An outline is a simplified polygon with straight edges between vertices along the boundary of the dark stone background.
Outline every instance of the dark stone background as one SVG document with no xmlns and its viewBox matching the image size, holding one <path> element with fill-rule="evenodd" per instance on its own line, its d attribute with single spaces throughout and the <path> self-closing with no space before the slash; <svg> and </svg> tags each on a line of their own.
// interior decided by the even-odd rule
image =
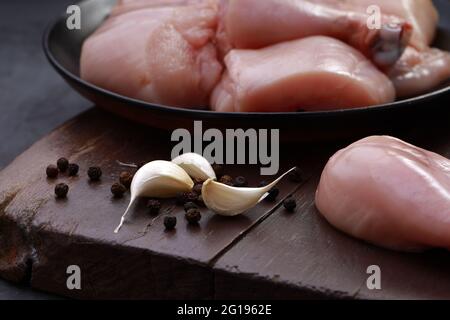
<svg viewBox="0 0 450 320">
<path fill-rule="evenodd" d="M 44 30 L 59 14 L 63 13 L 68 5 L 77 1 L 59 0 L 0 0 L 0 169 L 5 167 L 18 155 L 40 138 L 62 123 L 90 107 L 90 103 L 82 98 L 70 88 L 56 73 L 47 62 L 41 47 L 41 41 Z M 0 280 L 0 299 L 46 299 L 54 297 Z"/>
</svg>

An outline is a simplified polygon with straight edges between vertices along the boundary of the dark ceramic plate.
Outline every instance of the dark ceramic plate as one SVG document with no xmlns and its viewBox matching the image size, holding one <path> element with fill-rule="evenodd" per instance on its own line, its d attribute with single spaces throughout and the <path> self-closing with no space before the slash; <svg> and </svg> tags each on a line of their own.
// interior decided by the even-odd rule
<svg viewBox="0 0 450 320">
<path fill-rule="evenodd" d="M 292 113 L 222 113 L 200 110 L 191 110 L 153 104 L 123 96 L 103 89 L 82 80 L 79 76 L 79 60 L 82 43 L 102 22 L 108 15 L 116 0 L 86 0 L 80 2 L 82 26 L 81 30 L 68 30 L 66 26 L 66 14 L 49 27 L 44 36 L 44 50 L 50 62 L 69 84 L 84 96 L 101 107 L 127 118 L 159 128 L 170 129 L 183 127 L 191 129 L 193 120 L 202 120 L 204 127 L 229 128 L 243 127 L 241 128 L 280 128 L 284 134 L 296 140 L 312 140 L 365 135 L 377 133 L 390 133 L 394 129 L 398 129 L 407 124 L 416 125 L 431 115 L 437 117 L 437 112 L 448 109 L 450 88 L 450 81 L 430 93 L 406 100 L 398 101 L 390 104 L 356 109 L 318 112 Z M 438 34 L 434 46 L 450 51 L 450 0 L 434 0 L 441 16 Z"/>
</svg>

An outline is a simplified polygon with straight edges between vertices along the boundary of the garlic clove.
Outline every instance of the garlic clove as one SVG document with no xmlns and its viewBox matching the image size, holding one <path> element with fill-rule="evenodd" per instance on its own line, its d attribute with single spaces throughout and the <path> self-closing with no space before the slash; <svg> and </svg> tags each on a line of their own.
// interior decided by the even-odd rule
<svg viewBox="0 0 450 320">
<path fill-rule="evenodd" d="M 148 163 L 139 169 L 134 176 L 130 188 L 131 197 L 130 202 L 125 212 L 122 217 L 119 226 L 113 231 L 117 234 L 124 222 L 127 214 L 138 197 L 144 197 L 167 198 L 175 197 L 180 192 L 189 192 L 193 188 L 194 183 L 187 173 L 179 166 L 171 162 L 158 160 Z"/>
<path fill-rule="evenodd" d="M 268 185 L 260 188 L 239 188 L 226 185 L 210 179 L 203 184 L 202 191 L 202 197 L 205 204 L 209 209 L 220 215 L 227 216 L 236 216 L 252 208 L 267 196 L 267 193 L 285 176 L 296 168 L 291 169 L 277 179 Z"/>
<path fill-rule="evenodd" d="M 194 153 L 186 153 L 173 159 L 172 162 L 178 165 L 182 168 L 193 178 L 198 180 L 205 181 L 208 179 L 216 179 L 216 175 L 209 161 L 202 156 L 198 154 Z"/>
</svg>

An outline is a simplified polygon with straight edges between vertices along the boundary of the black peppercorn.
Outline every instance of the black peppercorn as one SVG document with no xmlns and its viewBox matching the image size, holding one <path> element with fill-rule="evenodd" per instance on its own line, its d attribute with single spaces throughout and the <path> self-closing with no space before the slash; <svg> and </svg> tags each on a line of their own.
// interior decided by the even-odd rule
<svg viewBox="0 0 450 320">
<path fill-rule="evenodd" d="M 111 187 L 111 192 L 114 196 L 115 198 L 119 198 L 123 197 L 123 196 L 126 191 L 126 187 L 120 183 L 114 183 Z"/>
<path fill-rule="evenodd" d="M 224 169 L 223 165 L 218 164 L 214 164 L 213 166 L 212 164 L 212 167 L 216 175 L 217 179 L 220 179 L 224 174 Z"/>
<path fill-rule="evenodd" d="M 237 187 L 247 187 L 248 185 L 248 183 L 244 176 L 239 176 L 234 179 L 234 186 Z"/>
<path fill-rule="evenodd" d="M 71 176 L 75 176 L 77 175 L 79 170 L 79 166 L 78 165 L 74 163 L 70 163 L 68 167 L 68 175 Z"/>
<path fill-rule="evenodd" d="M 297 167 L 295 169 L 288 174 L 288 178 L 291 182 L 298 183 L 302 182 L 304 179 L 304 175 L 301 169 Z"/>
<path fill-rule="evenodd" d="M 64 172 L 68 169 L 69 165 L 69 161 L 65 158 L 61 158 L 57 160 L 57 166 L 60 172 Z"/>
<path fill-rule="evenodd" d="M 150 199 L 147 203 L 147 207 L 151 215 L 158 215 L 160 211 L 161 207 L 161 202 L 158 200 L 154 199 Z"/>
<path fill-rule="evenodd" d="M 57 166 L 53 165 L 48 165 L 46 169 L 46 174 L 48 178 L 55 179 L 58 175 L 59 172 Z"/>
<path fill-rule="evenodd" d="M 130 188 L 132 180 L 133 180 L 133 175 L 130 173 L 125 171 L 120 173 L 119 178 L 120 183 L 124 185 L 126 188 Z"/>
<path fill-rule="evenodd" d="M 190 210 L 191 209 L 198 209 L 197 205 L 193 202 L 188 202 L 184 204 L 184 209 L 186 212 Z"/>
<path fill-rule="evenodd" d="M 223 175 L 219 180 L 219 182 L 224 184 L 232 186 L 233 184 L 233 178 L 231 176 L 227 175 Z"/>
<path fill-rule="evenodd" d="M 198 194 L 194 192 L 181 192 L 183 193 L 178 193 L 176 197 L 176 203 L 179 205 L 183 205 L 188 202 L 194 202 L 198 200 Z"/>
<path fill-rule="evenodd" d="M 69 186 L 67 184 L 63 183 L 60 183 L 55 186 L 55 194 L 57 198 L 65 198 L 67 195 L 69 190 Z"/>
<path fill-rule="evenodd" d="M 283 203 L 283 205 L 287 211 L 293 212 L 295 210 L 296 206 L 296 202 L 294 198 L 290 197 L 286 199 L 285 199 Z"/>
<path fill-rule="evenodd" d="M 193 225 L 198 224 L 201 219 L 201 214 L 199 210 L 197 209 L 190 209 L 185 215 L 185 217 L 189 224 Z"/>
<path fill-rule="evenodd" d="M 195 184 L 192 190 L 194 192 L 198 195 L 201 195 L 202 193 L 202 191 L 203 183 L 198 183 L 196 184 Z"/>
<path fill-rule="evenodd" d="M 274 202 L 279 194 L 279 189 L 275 187 L 270 190 L 269 190 L 268 194 L 264 200 L 271 202 Z"/>
<path fill-rule="evenodd" d="M 91 181 L 96 181 L 100 180 L 101 176 L 102 176 L 102 172 L 101 168 L 97 167 L 90 167 L 88 170 L 88 175 Z"/>
<path fill-rule="evenodd" d="M 198 196 L 199 196 L 197 193 L 193 192 L 189 192 L 186 194 L 187 200 L 187 202 L 194 202 L 198 200 Z"/>
<path fill-rule="evenodd" d="M 164 219 L 164 225 L 167 231 L 168 230 L 173 230 L 176 226 L 177 222 L 177 218 L 173 216 L 166 216 Z"/>
</svg>

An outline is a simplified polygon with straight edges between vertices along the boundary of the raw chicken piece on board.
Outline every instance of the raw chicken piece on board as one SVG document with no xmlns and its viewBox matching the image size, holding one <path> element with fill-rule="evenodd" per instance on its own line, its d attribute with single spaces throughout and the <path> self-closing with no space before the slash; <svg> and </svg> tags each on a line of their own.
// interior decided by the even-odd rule
<svg viewBox="0 0 450 320">
<path fill-rule="evenodd" d="M 220 0 L 218 42 L 223 55 L 233 48 L 244 49 L 256 49 L 281 42 L 318 35 L 334 37 L 343 41 L 359 50 L 377 65 L 383 68 L 390 66 L 396 62 L 401 55 L 410 38 L 412 26 L 396 17 L 384 16 L 381 29 L 369 29 L 367 25 L 369 17 L 366 13 L 355 10 L 346 10 L 337 5 L 329 5 L 321 1 L 305 0 Z"/>
<path fill-rule="evenodd" d="M 400 59 L 388 74 L 395 86 L 398 97 L 405 98 L 414 96 L 425 93 L 431 89 L 436 87 L 450 78 L 450 53 L 436 49 L 425 49 L 422 51 L 418 51 L 412 47 L 408 47 L 403 55 Z"/>
<path fill-rule="evenodd" d="M 205 1 L 205 4 L 180 6 L 154 7 L 131 11 L 111 17 L 92 35 L 83 44 L 81 59 L 81 77 L 85 80 L 105 89 L 130 97 L 154 103 L 183 107 L 207 107 L 210 95 L 220 78 L 222 70 L 213 41 L 217 22 L 217 7 Z"/>
<path fill-rule="evenodd" d="M 312 111 L 360 107 L 392 102 L 395 98 L 395 91 L 391 81 L 357 50 L 336 39 L 321 36 L 317 36 L 283 43 L 257 50 L 233 50 L 225 57 L 226 71 L 220 83 L 215 89 L 212 95 L 212 108 L 217 111 L 228 112 L 277 112 L 296 111 L 300 109 Z"/>
<path fill-rule="evenodd" d="M 437 247 L 450 249 L 450 160 L 439 155 L 414 146 L 392 137 L 370 137 L 357 142 L 338 152 L 330 159 L 323 172 L 316 196 L 316 206 L 323 216 L 335 227 L 355 237 L 383 247 L 405 251 L 416 251 L 432 247 Z"/>
</svg>

